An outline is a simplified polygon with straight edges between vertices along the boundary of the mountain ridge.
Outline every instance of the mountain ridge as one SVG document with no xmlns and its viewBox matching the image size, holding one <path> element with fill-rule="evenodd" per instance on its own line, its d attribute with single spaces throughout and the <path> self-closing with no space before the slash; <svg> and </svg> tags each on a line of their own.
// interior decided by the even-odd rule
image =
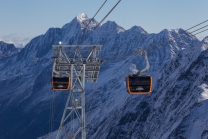
<svg viewBox="0 0 208 139">
<path fill-rule="evenodd" d="M 201 55 L 202 59 L 206 57 L 207 47 L 206 38 L 204 42 L 199 40 L 182 29 L 172 30 L 164 30 L 157 34 L 148 34 L 145 30 L 140 27 L 132 27 L 131 29 L 125 30 L 114 22 L 110 21 L 100 26 L 84 44 L 102 44 L 103 46 L 100 55 L 100 59 L 106 60 L 101 67 L 99 78 L 95 88 L 91 88 L 89 83 L 86 84 L 86 107 L 93 104 L 92 109 L 86 108 L 86 118 L 87 126 L 92 128 L 87 130 L 87 137 L 92 139 L 95 138 L 126 138 L 151 137 L 163 139 L 178 136 L 176 132 L 184 129 L 179 127 L 187 124 L 188 119 L 181 120 L 187 116 L 191 116 L 191 107 L 196 103 L 196 99 L 191 98 L 190 107 L 184 111 L 177 107 L 176 97 L 182 101 L 189 95 L 185 94 L 185 98 L 170 87 L 178 85 L 177 80 L 186 86 L 183 78 L 196 72 L 187 69 L 198 66 L 197 60 Z M 7 58 L 6 63 L 0 63 L 1 72 L 0 79 L 5 79 L 0 81 L 0 117 L 2 120 L 0 126 L 0 133 L 4 138 L 19 139 L 36 138 L 45 135 L 48 131 L 50 104 L 52 98 L 51 83 L 50 85 L 52 62 L 51 58 L 52 54 L 51 47 L 61 41 L 65 44 L 72 44 L 83 28 L 76 16 L 71 22 L 66 24 L 61 28 L 51 28 L 44 34 L 34 38 L 15 56 Z M 138 48 L 142 48 L 147 50 L 150 63 L 150 69 L 146 72 L 153 76 L 153 91 L 151 95 L 143 96 L 132 96 L 127 93 L 124 85 L 125 76 L 133 71 L 129 67 L 139 70 L 146 66 L 143 56 L 134 55 L 134 51 Z M 64 105 L 68 92 L 55 93 L 56 103 L 55 107 L 56 109 L 55 116 L 54 130 L 58 128 Z M 86 30 L 81 38 L 75 44 L 81 42 L 90 33 L 97 22 L 93 21 L 92 25 Z M 166 116 L 170 118 L 166 120 L 172 124 L 169 126 L 163 125 L 161 121 Z M 167 113 L 172 113 L 180 115 L 179 120 L 175 115 L 172 121 L 168 121 L 172 117 Z M 154 129 L 158 129 L 160 127 L 155 127 L 154 123 L 158 123 L 163 130 L 157 133 Z M 179 135 L 188 138 L 188 133 L 193 129 L 189 128 L 185 133 Z M 43 138 L 54 138 L 55 132 L 42 137 Z M 200 130 L 206 138 L 206 127 Z M 195 76 L 193 76 L 188 84 L 192 84 Z M 175 97 L 167 90 L 172 90 L 176 95 Z M 206 100 L 203 100 L 203 105 L 207 106 Z M 166 106 L 172 109 L 165 111 Z M 199 84 L 204 81 L 200 77 Z M 206 65 L 206 59 L 204 59 L 204 65 Z M 90 21 L 85 18 L 84 22 Z M 173 120 L 177 121 L 174 126 Z M 195 92 L 191 97 L 197 95 Z M 186 113 L 183 118 L 182 113 Z M 177 89 L 183 93 L 183 90 Z M 174 98 L 172 100 L 165 98 Z M 89 90 L 93 89 L 94 93 Z M 92 97 L 94 101 L 91 103 Z M 142 131 L 137 133 L 136 131 Z"/>
</svg>

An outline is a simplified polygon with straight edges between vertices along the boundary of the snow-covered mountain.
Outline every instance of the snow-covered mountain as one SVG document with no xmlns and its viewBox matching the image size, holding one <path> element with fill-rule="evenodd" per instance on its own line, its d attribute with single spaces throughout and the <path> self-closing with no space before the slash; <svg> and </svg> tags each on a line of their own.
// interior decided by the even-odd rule
<svg viewBox="0 0 208 139">
<path fill-rule="evenodd" d="M 14 44 L 9 44 L 2 41 L 0 41 L 0 59 L 2 59 L 12 56 L 20 51 L 19 50 L 19 49 L 14 46 Z"/>
<path fill-rule="evenodd" d="M 157 34 L 148 34 L 142 27 L 134 26 L 130 29 L 126 30 L 114 22 L 108 21 L 100 26 L 85 43 L 88 44 L 103 44 L 100 58 L 105 61 L 101 68 L 98 82 L 94 85 L 86 83 L 86 108 L 87 138 L 92 139 L 172 139 L 180 138 L 189 139 L 204 139 L 208 138 L 208 112 L 206 108 L 208 105 L 208 92 L 207 88 L 208 84 L 208 74 L 206 70 L 208 66 L 208 37 L 201 41 L 190 35 L 182 29 L 164 30 Z M 53 96 L 50 82 L 51 76 L 52 62 L 51 58 L 52 54 L 51 47 L 60 41 L 64 44 L 72 44 L 81 31 L 90 20 L 85 14 L 80 14 L 69 23 L 60 28 L 51 28 L 43 35 L 38 36 L 31 40 L 20 52 L 0 63 L 0 139 L 33 139 L 37 137 L 51 139 L 55 138 L 56 131 L 49 133 L 50 103 Z M 137 48 L 147 49 L 150 67 L 147 73 L 153 76 L 153 92 L 149 95 L 130 95 L 126 92 L 125 81 L 125 76 L 135 71 L 145 67 L 145 61 L 143 56 L 135 55 L 134 52 Z M 54 130 L 57 130 L 59 125 L 68 92 L 66 91 L 61 92 L 55 91 L 55 101 Z M 94 20 L 76 43 L 81 42 L 93 29 L 99 23 Z"/>
</svg>

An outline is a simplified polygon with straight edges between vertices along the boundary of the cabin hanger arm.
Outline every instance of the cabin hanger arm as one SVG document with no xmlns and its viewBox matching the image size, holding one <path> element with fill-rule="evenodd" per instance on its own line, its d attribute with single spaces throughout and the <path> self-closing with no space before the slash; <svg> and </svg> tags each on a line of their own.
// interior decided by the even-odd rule
<svg viewBox="0 0 208 139">
<path fill-rule="evenodd" d="M 139 48 L 134 52 L 139 53 L 140 53 L 140 55 L 144 54 L 146 63 L 146 67 L 139 72 L 142 73 L 148 69 L 149 69 L 150 65 L 149 64 L 147 53 L 147 51 L 140 48 Z"/>
</svg>

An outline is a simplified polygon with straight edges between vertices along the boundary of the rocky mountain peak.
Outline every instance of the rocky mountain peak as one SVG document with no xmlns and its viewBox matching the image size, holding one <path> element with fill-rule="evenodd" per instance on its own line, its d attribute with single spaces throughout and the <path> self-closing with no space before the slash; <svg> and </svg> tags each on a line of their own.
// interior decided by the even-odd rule
<svg viewBox="0 0 208 139">
<path fill-rule="evenodd" d="M 148 34 L 147 31 L 145 31 L 142 27 L 138 26 L 132 26 L 134 27 L 130 28 L 131 31 L 135 31 L 141 34 L 146 34 L 147 35 Z"/>
<path fill-rule="evenodd" d="M 18 51 L 19 53 L 19 49 L 15 47 L 15 45 L 14 44 L 6 43 L 2 41 L 0 41 L 0 59 L 2 59 L 13 55 L 17 53 Z"/>
</svg>

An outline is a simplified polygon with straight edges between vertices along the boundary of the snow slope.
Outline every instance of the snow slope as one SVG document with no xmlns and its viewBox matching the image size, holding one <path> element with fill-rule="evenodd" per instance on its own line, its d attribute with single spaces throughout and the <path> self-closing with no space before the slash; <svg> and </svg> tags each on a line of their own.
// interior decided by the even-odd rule
<svg viewBox="0 0 208 139">
<path fill-rule="evenodd" d="M 98 82 L 94 85 L 86 83 L 86 106 L 87 138 L 92 139 L 149 139 L 170 139 L 175 138 L 196 139 L 200 138 L 204 139 L 208 137 L 207 115 L 206 106 L 208 106 L 207 97 L 207 53 L 208 42 L 206 37 L 202 42 L 190 35 L 182 29 L 164 30 L 157 34 L 148 34 L 142 27 L 134 26 L 128 30 L 126 30 L 113 21 L 108 21 L 100 26 L 85 43 L 88 44 L 103 44 L 100 58 L 105 61 L 101 68 Z M 85 14 L 80 14 L 61 28 L 51 28 L 44 34 L 34 38 L 16 55 L 12 57 L 8 57 L 6 61 L 0 63 L 0 120 L 0 138 L 19 139 L 31 139 L 39 137 L 43 139 L 50 139 L 55 138 L 56 131 L 49 133 L 49 122 L 50 104 L 52 97 L 51 85 L 50 85 L 52 62 L 51 58 L 52 54 L 51 49 L 52 45 L 61 41 L 65 44 L 71 44 L 90 20 Z M 125 76 L 137 70 L 141 70 L 145 65 L 144 57 L 133 53 L 138 48 L 147 49 L 150 67 L 147 73 L 153 76 L 153 92 L 149 95 L 130 95 L 126 92 L 125 81 Z M 58 129 L 59 124 L 68 92 L 55 92 L 55 103 L 54 130 Z M 81 42 L 92 30 L 98 24 L 94 19 L 77 43 Z"/>
</svg>

